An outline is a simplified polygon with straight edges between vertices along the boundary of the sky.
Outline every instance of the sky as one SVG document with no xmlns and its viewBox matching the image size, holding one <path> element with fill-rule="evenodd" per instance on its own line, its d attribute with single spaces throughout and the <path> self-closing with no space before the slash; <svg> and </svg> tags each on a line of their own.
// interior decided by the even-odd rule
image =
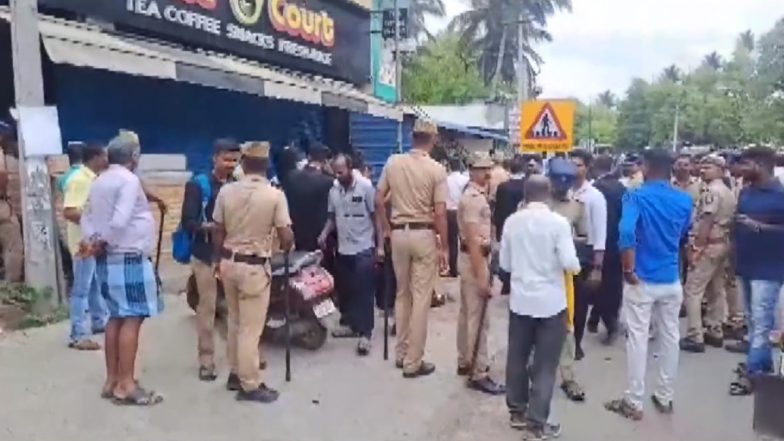
<svg viewBox="0 0 784 441">
<path fill-rule="evenodd" d="M 649 80 L 657 76 L 667 66 L 675 64 L 684 69 L 697 66 L 706 54 L 715 51 L 726 58 L 731 55 L 738 34 L 750 28 L 757 36 L 773 27 L 778 18 L 784 17 L 784 0 L 574 0 L 572 13 L 561 12 L 551 18 L 548 28 L 554 39 L 552 43 L 544 43 L 538 48 L 545 61 L 538 79 L 545 98 L 575 97 L 586 100 L 608 89 L 622 96 L 633 77 L 640 77 Z M 430 21 L 434 30 L 443 28 L 451 17 L 467 9 L 470 0 L 444 0 L 449 18 Z"/>
</svg>

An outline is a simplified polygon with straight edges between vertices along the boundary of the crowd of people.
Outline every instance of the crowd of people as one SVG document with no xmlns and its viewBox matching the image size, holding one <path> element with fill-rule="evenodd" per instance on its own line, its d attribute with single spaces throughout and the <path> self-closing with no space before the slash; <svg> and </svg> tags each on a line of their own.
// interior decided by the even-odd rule
<svg viewBox="0 0 784 441">
<path fill-rule="evenodd" d="M 784 276 L 784 186 L 776 174 L 776 151 L 763 147 L 697 157 L 654 149 L 621 157 L 578 150 L 544 159 L 536 155 L 517 155 L 504 161 L 476 152 L 465 164 L 455 159 L 446 167 L 429 157 L 439 134 L 435 125 L 420 119 L 415 125 L 411 152 L 391 155 L 375 186 L 361 158 L 343 153 L 332 156 L 326 146 L 312 145 L 306 163 L 278 173 L 276 185 L 268 179 L 271 146 L 265 142 L 215 141 L 211 172 L 196 174 L 185 186 L 180 229 L 188 234 L 190 264 L 201 297 L 197 310 L 197 378 L 215 382 L 215 310 L 219 290 L 224 292 L 228 308 L 228 371 L 226 386 L 239 400 L 272 403 L 279 395 L 263 381 L 265 362 L 259 343 L 270 299 L 269 259 L 276 250 L 324 250 L 336 278 L 341 321 L 332 337 L 356 339 L 358 356 L 370 354 L 376 309 L 394 309 L 395 365 L 406 379 L 433 374 L 437 367 L 425 360 L 429 312 L 439 276 L 460 277 L 455 368 L 468 387 L 491 395 L 505 395 L 512 425 L 532 441 L 559 435 L 560 427 L 549 414 L 556 381 L 569 399 L 583 402 L 587 397 L 573 366 L 585 356 L 584 335 L 605 328 L 604 345 L 625 337 L 628 379 L 624 395 L 605 404 L 606 409 L 636 421 L 643 417 L 648 346 L 651 338 L 658 347 L 658 377 L 651 400 L 657 412 L 672 413 L 680 351 L 700 353 L 714 346 L 748 354 L 729 390 L 732 395 L 752 394 L 755 376 L 773 371 L 772 348 L 778 342 L 778 302 Z M 106 380 L 100 395 L 118 404 L 149 405 L 161 402 L 162 396 L 138 382 L 135 365 L 141 323 L 162 311 L 159 284 L 151 258 L 157 231 L 149 202 L 164 204 L 144 188 L 137 174 L 141 143 L 134 133 L 123 131 L 106 145 L 83 145 L 71 156 L 75 166 L 61 179 L 68 248 L 73 258 L 70 346 L 84 351 L 102 348 L 91 335 L 105 332 Z M 498 292 L 509 297 L 509 330 L 505 385 L 489 375 L 487 303 Z M 680 316 L 687 317 L 687 334 L 680 338 Z M 500 290 L 493 289 L 498 275 Z"/>
</svg>

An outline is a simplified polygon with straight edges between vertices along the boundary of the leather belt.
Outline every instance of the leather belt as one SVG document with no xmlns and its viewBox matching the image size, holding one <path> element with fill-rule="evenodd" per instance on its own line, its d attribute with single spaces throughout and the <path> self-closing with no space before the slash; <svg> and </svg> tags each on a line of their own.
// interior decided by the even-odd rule
<svg viewBox="0 0 784 441">
<path fill-rule="evenodd" d="M 483 257 L 487 257 L 492 253 L 492 249 L 491 245 L 482 245 L 480 248 L 481 253 Z M 461 242 L 460 249 L 461 252 L 465 253 L 469 253 L 469 250 L 466 244 Z"/>
<path fill-rule="evenodd" d="M 404 229 L 413 230 L 433 230 L 435 226 L 431 223 L 425 222 L 411 222 L 413 223 L 392 224 L 391 227 L 392 230 L 406 230 Z"/>
<path fill-rule="evenodd" d="M 263 265 L 268 262 L 269 258 L 255 255 L 247 254 L 237 253 L 229 249 L 223 248 L 220 254 L 223 259 L 230 260 L 239 263 L 243 263 L 251 265 Z"/>
</svg>

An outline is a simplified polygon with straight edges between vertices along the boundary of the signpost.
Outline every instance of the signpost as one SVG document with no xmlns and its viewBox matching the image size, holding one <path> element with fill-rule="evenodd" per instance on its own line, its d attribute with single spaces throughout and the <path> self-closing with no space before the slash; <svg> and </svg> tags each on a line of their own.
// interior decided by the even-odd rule
<svg viewBox="0 0 784 441">
<path fill-rule="evenodd" d="M 574 118 L 576 107 L 576 102 L 569 100 L 539 100 L 525 102 L 522 106 L 522 116 L 520 120 L 521 151 L 525 153 L 564 152 L 572 151 L 574 144 Z"/>
</svg>

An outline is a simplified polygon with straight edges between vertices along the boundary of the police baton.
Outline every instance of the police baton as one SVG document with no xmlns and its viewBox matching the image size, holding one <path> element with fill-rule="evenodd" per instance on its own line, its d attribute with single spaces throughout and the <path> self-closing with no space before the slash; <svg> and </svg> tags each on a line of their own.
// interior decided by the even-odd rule
<svg viewBox="0 0 784 441">
<path fill-rule="evenodd" d="M 162 242 L 164 226 L 165 214 L 164 210 L 160 209 L 160 215 L 157 245 L 155 267 L 155 273 L 160 279 L 159 272 L 159 267 L 161 255 Z"/>
<path fill-rule="evenodd" d="M 389 326 L 388 322 L 389 310 L 389 303 L 391 284 L 388 275 L 387 267 L 388 263 L 387 259 L 390 259 L 389 252 L 391 251 L 387 245 L 389 241 L 385 240 L 384 243 L 384 254 L 385 260 L 383 261 L 381 266 L 384 283 L 382 298 L 382 305 L 384 316 L 383 360 L 388 360 L 389 334 Z"/>
<path fill-rule="evenodd" d="M 473 347 L 468 379 L 470 380 L 475 370 L 478 353 L 482 331 L 485 322 L 488 305 L 490 298 L 484 295 L 482 302 L 480 317 L 475 339 Z"/>
<path fill-rule="evenodd" d="M 288 249 L 284 255 L 284 301 L 285 333 L 285 378 L 286 382 L 291 382 L 291 337 L 290 314 L 290 255 Z"/>
</svg>

